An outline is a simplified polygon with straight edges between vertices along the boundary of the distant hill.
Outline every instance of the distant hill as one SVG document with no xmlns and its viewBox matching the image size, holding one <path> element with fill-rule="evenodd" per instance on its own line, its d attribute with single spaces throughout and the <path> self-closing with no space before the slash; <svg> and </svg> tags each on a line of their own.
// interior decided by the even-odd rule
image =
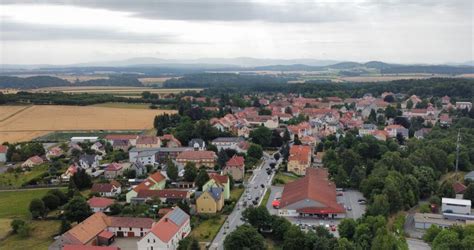
<svg viewBox="0 0 474 250">
<path fill-rule="evenodd" d="M 96 79 L 85 81 L 77 82 L 73 84 L 66 80 L 60 78 L 49 76 L 35 76 L 22 78 L 20 77 L 4 76 L 0 76 L 0 88 L 7 88 L 30 89 L 49 87 L 69 86 L 73 85 L 74 86 L 142 86 L 141 82 L 137 80 L 136 76 L 122 75 L 113 76 L 109 76 L 109 79 Z"/>
</svg>

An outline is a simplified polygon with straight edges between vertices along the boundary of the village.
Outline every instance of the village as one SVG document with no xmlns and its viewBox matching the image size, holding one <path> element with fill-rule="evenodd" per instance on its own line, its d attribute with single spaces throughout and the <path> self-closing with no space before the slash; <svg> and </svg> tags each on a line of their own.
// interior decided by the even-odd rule
<svg viewBox="0 0 474 250">
<path fill-rule="evenodd" d="M 210 119 L 197 134 L 202 137 L 183 136 L 176 129 L 180 122 L 167 126 L 159 121 L 173 119 L 168 116 L 159 118 L 156 135 L 144 134 L 111 134 L 103 136 L 75 136 L 64 142 L 50 143 L 27 142 L 0 146 L 0 162 L 4 162 L 3 172 L 21 175 L 41 168 L 48 169 L 44 174 L 22 185 L 26 188 L 56 188 L 67 191 L 59 198 L 53 192 L 30 202 L 29 210 L 35 219 L 45 218 L 53 211 L 59 210 L 69 222 L 61 227 L 61 231 L 50 246 L 50 250 L 111 249 L 196 249 L 192 248 L 180 248 L 184 244 L 189 247 L 223 249 L 226 236 L 246 222 L 245 209 L 265 208 L 269 214 L 284 218 L 305 232 L 324 228 L 335 237 L 342 237 L 339 227 L 344 218 L 358 220 L 373 209 L 368 207 L 369 198 L 352 184 L 357 176 L 357 170 L 341 171 L 328 166 L 335 145 L 352 136 L 373 144 L 385 143 L 389 146 L 407 148 L 410 140 L 423 140 L 433 128 L 448 129 L 453 123 L 455 112 L 471 112 L 472 102 L 453 102 L 449 96 L 431 100 L 397 93 L 385 92 L 378 96 L 366 94 L 361 98 L 342 99 L 338 97 L 308 98 L 293 94 L 285 94 L 244 96 L 244 100 L 251 104 L 249 107 L 225 106 L 225 112 Z M 435 202 L 422 211 L 411 213 L 406 223 L 414 238 L 422 238 L 425 231 L 433 224 L 442 227 L 471 224 L 474 218 L 471 214 L 471 199 L 462 199 L 469 182 L 474 180 L 474 171 L 465 175 L 466 182 L 458 181 L 449 184 L 455 193 L 455 197 L 443 197 L 439 207 Z M 219 111 L 220 98 L 199 97 L 183 95 L 180 100 L 190 104 L 187 117 L 197 110 L 214 114 Z"/>
</svg>

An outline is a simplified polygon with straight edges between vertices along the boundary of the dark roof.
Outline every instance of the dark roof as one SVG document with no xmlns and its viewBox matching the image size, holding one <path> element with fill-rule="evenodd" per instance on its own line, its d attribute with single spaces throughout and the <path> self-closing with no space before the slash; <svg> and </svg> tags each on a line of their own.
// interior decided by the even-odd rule
<svg viewBox="0 0 474 250">
<path fill-rule="evenodd" d="M 101 192 L 111 192 L 114 187 L 112 184 L 108 183 L 94 183 L 91 189 L 91 192 L 96 192 L 100 193 Z"/>
<path fill-rule="evenodd" d="M 80 157 L 80 161 L 83 161 L 87 163 L 88 164 L 93 164 L 95 162 L 96 156 L 96 155 L 85 154 Z"/>
<path fill-rule="evenodd" d="M 242 137 L 219 137 L 215 139 L 211 142 L 213 143 L 220 142 L 233 143 L 237 143 L 244 140 Z"/>
</svg>

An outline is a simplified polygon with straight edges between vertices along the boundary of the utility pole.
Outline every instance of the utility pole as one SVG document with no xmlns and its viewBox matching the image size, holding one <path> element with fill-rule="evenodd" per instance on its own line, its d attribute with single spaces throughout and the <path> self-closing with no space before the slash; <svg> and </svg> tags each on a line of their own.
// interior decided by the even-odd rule
<svg viewBox="0 0 474 250">
<path fill-rule="evenodd" d="M 458 172 L 459 158 L 460 141 L 461 140 L 460 133 L 460 129 L 458 129 L 457 141 L 456 148 L 456 163 L 455 170 L 456 174 Z"/>
</svg>

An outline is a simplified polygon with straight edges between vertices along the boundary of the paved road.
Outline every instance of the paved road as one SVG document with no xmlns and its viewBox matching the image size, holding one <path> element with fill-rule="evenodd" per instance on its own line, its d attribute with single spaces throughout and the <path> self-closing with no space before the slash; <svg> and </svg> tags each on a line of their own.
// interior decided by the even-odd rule
<svg viewBox="0 0 474 250">
<path fill-rule="evenodd" d="M 430 250 L 431 248 L 428 244 L 423 241 L 418 239 L 408 238 L 406 239 L 407 243 L 410 250 Z"/>
<path fill-rule="evenodd" d="M 239 200 L 233 211 L 227 218 L 222 227 L 214 239 L 209 249 L 223 249 L 223 243 L 226 235 L 235 230 L 237 226 L 243 225 L 242 216 L 242 212 L 245 208 L 242 206 L 243 202 L 247 202 L 247 206 L 253 202 L 257 196 L 259 205 L 261 203 L 267 189 L 270 188 L 272 180 L 274 176 L 274 172 L 270 175 L 267 174 L 266 169 L 270 167 L 269 164 L 275 161 L 273 157 L 265 153 L 264 156 L 264 161 L 261 166 L 255 169 L 248 183 L 245 188 L 245 192 Z M 264 188 L 260 187 L 264 184 Z M 279 164 L 281 160 L 277 163 Z M 275 168 L 279 167 L 277 165 Z"/>
</svg>

